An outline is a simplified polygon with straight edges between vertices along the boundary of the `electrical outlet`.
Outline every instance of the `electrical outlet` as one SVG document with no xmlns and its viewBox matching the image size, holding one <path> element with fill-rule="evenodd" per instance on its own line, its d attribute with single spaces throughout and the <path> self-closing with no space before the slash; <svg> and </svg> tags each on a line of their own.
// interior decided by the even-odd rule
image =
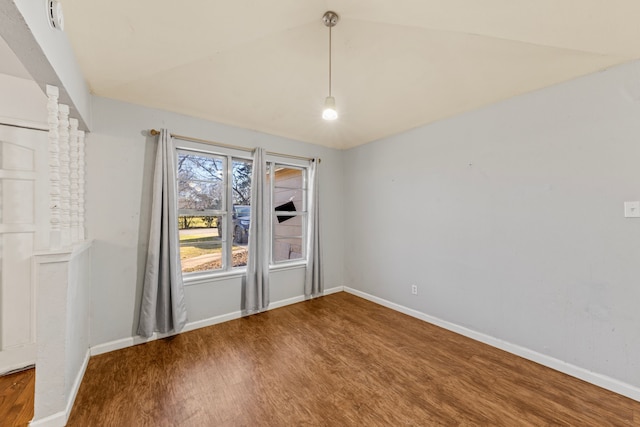
<svg viewBox="0 0 640 427">
<path fill-rule="evenodd" d="M 417 295 L 418 293 L 418 289 L 417 285 L 413 284 L 411 287 L 411 292 L 413 295 Z"/>
</svg>

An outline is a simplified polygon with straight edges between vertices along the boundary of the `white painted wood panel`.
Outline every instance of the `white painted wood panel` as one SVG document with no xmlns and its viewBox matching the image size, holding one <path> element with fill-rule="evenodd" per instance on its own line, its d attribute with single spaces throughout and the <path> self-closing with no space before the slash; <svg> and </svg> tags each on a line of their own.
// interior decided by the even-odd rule
<svg viewBox="0 0 640 427">
<path fill-rule="evenodd" d="M 36 82 L 29 79 L 17 77 L 0 73 L 0 109 L 0 123 L 40 129 L 47 129 L 47 111 L 46 106 L 47 100 L 46 96 Z"/>
<path fill-rule="evenodd" d="M 36 321 L 35 314 L 35 288 L 32 276 L 32 256 L 36 245 L 45 245 L 48 232 L 46 228 L 48 211 L 46 207 L 48 170 L 47 161 L 47 132 L 0 125 L 0 373 L 28 366 L 35 362 Z"/>
<path fill-rule="evenodd" d="M 34 327 L 31 314 L 34 308 L 34 300 L 35 296 L 32 288 L 31 273 L 31 256 L 33 252 L 33 233 L 8 233 L 3 236 L 2 277 L 2 349 L 7 350 L 32 344 L 34 343 Z"/>
<path fill-rule="evenodd" d="M 2 220 L 3 224 L 33 224 L 35 216 L 34 209 L 34 197 L 35 175 L 31 177 L 22 179 L 12 179 L 4 178 L 2 182 L 3 205 Z M 3 142 L 3 147 L 7 144 Z"/>
</svg>

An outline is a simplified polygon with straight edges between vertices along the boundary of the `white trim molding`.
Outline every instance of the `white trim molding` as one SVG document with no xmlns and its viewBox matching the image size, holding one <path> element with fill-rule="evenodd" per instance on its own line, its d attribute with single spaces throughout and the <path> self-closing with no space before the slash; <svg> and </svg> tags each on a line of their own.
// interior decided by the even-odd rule
<svg viewBox="0 0 640 427">
<path fill-rule="evenodd" d="M 42 131 L 48 131 L 49 127 L 48 123 L 34 121 L 4 116 L 0 116 L 0 125 L 3 125 L 28 129 Z"/>
<path fill-rule="evenodd" d="M 535 351 L 470 329 L 415 310 L 349 287 L 344 287 L 344 291 L 372 302 L 459 334 L 472 339 L 521 357 L 603 388 L 630 398 L 640 402 L 640 388 L 610 377 L 594 372 Z"/>
<path fill-rule="evenodd" d="M 98 355 L 145 343 L 177 334 L 171 333 L 160 334 L 155 332 L 151 337 L 147 338 L 140 336 L 134 336 L 112 341 L 105 343 L 92 346 L 90 350 L 92 356 Z M 214 325 L 243 317 L 242 311 L 238 310 L 233 312 L 200 320 L 187 323 L 181 332 L 186 332 Z M 294 297 L 270 303 L 269 307 L 267 311 L 279 308 L 296 303 L 305 301 L 304 294 Z M 327 289 L 323 292 L 323 296 L 343 291 L 343 287 L 340 286 Z"/>
<path fill-rule="evenodd" d="M 330 289 L 325 289 L 323 293 L 323 296 L 325 296 L 336 293 L 344 291 L 344 286 L 337 286 L 339 287 L 328 288 Z"/>
<path fill-rule="evenodd" d="M 61 427 L 66 425 L 69 418 L 83 378 L 91 355 L 88 348 L 82 364 L 82 365 L 76 376 L 72 387 L 71 392 L 64 411 L 61 411 L 36 421 L 31 421 L 29 424 L 30 427 Z"/>
</svg>

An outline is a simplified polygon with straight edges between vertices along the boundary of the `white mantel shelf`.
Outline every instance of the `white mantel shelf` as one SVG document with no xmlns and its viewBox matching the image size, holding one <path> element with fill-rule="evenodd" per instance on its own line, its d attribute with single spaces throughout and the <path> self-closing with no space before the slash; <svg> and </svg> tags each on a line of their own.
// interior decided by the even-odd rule
<svg viewBox="0 0 640 427">
<path fill-rule="evenodd" d="M 33 255 L 36 262 L 43 263 L 51 263 L 68 261 L 70 260 L 80 253 L 84 251 L 92 246 L 93 240 L 86 240 L 84 241 L 78 242 L 69 247 L 54 250 L 36 251 Z"/>
</svg>

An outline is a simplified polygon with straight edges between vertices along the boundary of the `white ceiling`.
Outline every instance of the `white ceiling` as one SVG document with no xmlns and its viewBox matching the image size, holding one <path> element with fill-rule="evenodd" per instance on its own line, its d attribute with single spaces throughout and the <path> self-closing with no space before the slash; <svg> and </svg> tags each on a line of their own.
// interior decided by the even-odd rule
<svg viewBox="0 0 640 427">
<path fill-rule="evenodd" d="M 302 0 L 193 0 L 189 1 L 147 0 L 63 0 L 66 29 L 92 92 L 103 96 L 337 148 L 348 148 L 501 100 L 603 69 L 640 57 L 640 2 L 633 0 L 350 0 L 334 1 Z M 326 10 L 334 10 L 342 18 L 333 31 L 333 92 L 341 118 L 327 123 L 320 118 L 323 101 L 328 91 L 328 31 L 321 19 Z"/>
</svg>

